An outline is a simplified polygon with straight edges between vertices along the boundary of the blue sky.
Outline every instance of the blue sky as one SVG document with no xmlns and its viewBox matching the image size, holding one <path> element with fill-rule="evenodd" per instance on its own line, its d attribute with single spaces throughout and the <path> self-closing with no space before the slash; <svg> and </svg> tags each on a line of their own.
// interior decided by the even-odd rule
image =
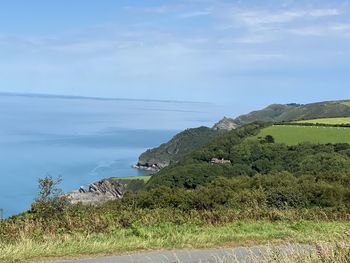
<svg viewBox="0 0 350 263">
<path fill-rule="evenodd" d="M 350 98 L 350 1 L 230 1 L 212 0 L 158 1 L 82 0 L 30 0 L 8 0 L 0 2 L 0 91 L 57 94 L 67 94 L 89 96 L 206 101 L 254 108 L 276 102 L 308 102 L 324 100 Z"/>
</svg>

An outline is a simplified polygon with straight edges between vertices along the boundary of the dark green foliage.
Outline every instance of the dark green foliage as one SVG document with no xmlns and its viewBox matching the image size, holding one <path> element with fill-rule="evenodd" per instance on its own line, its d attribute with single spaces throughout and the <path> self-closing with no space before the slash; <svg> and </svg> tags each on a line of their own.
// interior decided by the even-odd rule
<svg viewBox="0 0 350 263">
<path fill-rule="evenodd" d="M 137 180 L 130 180 L 130 182 L 128 182 L 126 189 L 128 191 L 137 191 L 143 188 L 145 184 L 145 181 L 140 179 L 135 179 Z"/>
<path fill-rule="evenodd" d="M 265 136 L 261 141 L 261 143 L 275 143 L 275 140 L 273 136 L 269 135 Z"/>
<path fill-rule="evenodd" d="M 131 203 L 131 200 L 136 207 L 145 208 L 180 208 L 186 210 L 210 210 L 222 207 L 233 209 L 246 209 L 250 208 L 263 209 L 267 208 L 284 209 L 300 209 L 317 207 L 318 208 L 325 208 L 329 207 L 350 209 L 350 173 L 346 173 L 336 179 L 332 177 L 305 175 L 296 177 L 287 172 L 277 172 L 267 175 L 259 175 L 252 177 L 246 176 L 242 176 L 230 178 L 218 177 L 212 180 L 211 184 L 203 185 L 191 190 L 187 190 L 183 188 L 171 188 L 167 186 L 162 186 L 145 191 L 127 194 L 122 202 Z"/>
</svg>

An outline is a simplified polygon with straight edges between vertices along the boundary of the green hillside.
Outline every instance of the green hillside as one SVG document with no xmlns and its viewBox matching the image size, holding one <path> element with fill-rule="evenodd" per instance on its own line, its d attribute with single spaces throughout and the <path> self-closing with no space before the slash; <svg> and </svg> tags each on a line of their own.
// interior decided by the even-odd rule
<svg viewBox="0 0 350 263">
<path fill-rule="evenodd" d="M 284 143 L 288 145 L 295 145 L 300 143 L 307 142 L 319 144 L 336 143 L 350 143 L 350 128 L 327 127 L 303 126 L 291 126 L 275 125 L 264 129 L 259 133 L 257 137 L 264 137 L 268 135 L 272 135 L 277 143 Z"/>
<path fill-rule="evenodd" d="M 142 154 L 139 158 L 139 166 L 147 168 L 154 165 L 158 168 L 162 168 L 167 166 L 171 163 L 177 162 L 184 156 L 192 151 L 201 147 L 220 134 L 218 131 L 223 133 L 246 124 L 252 123 L 257 121 L 262 122 L 273 122 L 271 123 L 297 121 L 304 122 L 318 122 L 318 118 L 322 118 L 319 123 L 332 121 L 339 122 L 348 121 L 345 123 L 350 123 L 350 101 L 346 100 L 339 101 L 331 101 L 306 104 L 298 104 L 294 103 L 288 104 L 273 104 L 263 109 L 251 112 L 233 119 L 229 118 L 224 118 L 214 125 L 212 129 L 206 127 L 202 127 L 193 129 L 189 129 L 176 135 L 172 140 Z M 313 142 L 324 142 L 328 136 L 333 136 L 332 131 L 328 131 L 323 135 L 319 135 L 325 139 L 318 141 L 317 135 L 314 139 L 312 133 L 310 134 L 305 128 L 305 135 L 313 138 Z M 287 133 L 285 140 L 291 144 L 299 142 L 298 135 L 301 131 L 297 130 L 297 134 L 294 135 L 290 134 L 291 139 Z M 279 132 L 276 132 L 276 136 L 279 137 Z M 336 138 L 334 142 L 339 141 Z M 300 134 L 302 138 L 304 134 Z M 296 139 L 291 138 L 294 136 Z"/>
<path fill-rule="evenodd" d="M 304 123 L 321 124 L 327 124 L 331 125 L 340 124 L 350 124 L 350 118 L 348 117 L 341 117 L 339 118 L 323 118 L 307 120 L 296 121 L 296 123 Z"/>
<path fill-rule="evenodd" d="M 201 185 L 206 185 L 221 176 L 231 178 L 238 176 L 246 176 L 250 177 L 260 174 L 268 174 L 278 172 L 287 172 L 296 176 L 307 175 L 316 175 L 346 172 L 350 167 L 350 145 L 345 143 L 350 141 L 350 128 L 287 126 L 267 126 L 268 124 L 253 123 L 239 128 L 219 136 L 206 145 L 186 156 L 177 163 L 163 169 L 152 176 L 147 184 L 148 187 L 156 187 L 160 185 L 193 189 Z M 222 158 L 231 162 L 224 164 L 212 164 L 212 158 Z M 275 143 L 264 137 L 271 134 L 275 139 Z M 315 144 L 298 144 L 303 142 L 311 142 Z M 263 137 L 257 141 L 251 138 Z"/>
<path fill-rule="evenodd" d="M 255 121 L 276 122 L 289 121 L 302 120 L 306 120 L 320 118 L 350 117 L 350 102 L 346 100 L 342 100 L 340 101 L 332 101 L 322 102 L 307 104 L 273 104 L 261 110 L 255 111 L 245 115 L 240 116 L 234 120 L 238 125 L 250 123 Z"/>
</svg>

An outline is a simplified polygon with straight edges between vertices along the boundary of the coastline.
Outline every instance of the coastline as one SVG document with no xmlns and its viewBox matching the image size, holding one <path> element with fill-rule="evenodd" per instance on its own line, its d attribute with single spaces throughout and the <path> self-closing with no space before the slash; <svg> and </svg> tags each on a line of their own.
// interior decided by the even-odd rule
<svg viewBox="0 0 350 263">
<path fill-rule="evenodd" d="M 142 164 L 138 162 L 138 163 L 132 165 L 132 168 L 146 171 L 151 171 L 149 172 L 155 173 L 159 171 L 160 171 L 161 168 L 158 165 L 154 164 L 150 166 L 147 164 Z"/>
</svg>

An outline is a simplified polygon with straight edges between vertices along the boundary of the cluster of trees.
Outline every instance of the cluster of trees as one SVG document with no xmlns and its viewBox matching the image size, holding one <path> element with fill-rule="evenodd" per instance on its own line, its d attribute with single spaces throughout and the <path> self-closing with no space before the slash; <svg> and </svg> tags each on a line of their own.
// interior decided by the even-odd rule
<svg viewBox="0 0 350 263">
<path fill-rule="evenodd" d="M 269 209 L 273 208 L 282 210 L 287 209 L 326 208 L 350 209 L 350 173 L 340 173 L 330 176 L 325 174 L 316 176 L 310 175 L 295 176 L 288 172 L 275 172 L 265 175 L 257 175 L 252 177 L 246 176 L 241 176 L 229 178 L 221 177 L 217 177 L 209 184 L 205 185 L 201 185 L 191 190 L 183 188 L 172 188 L 168 186 L 162 186 L 145 191 L 129 193 L 123 198 L 122 202 L 126 204 L 133 204 L 135 207 L 152 209 L 157 208 L 177 208 L 185 210 L 211 210 L 220 208 L 233 209 L 239 210 L 252 208 L 257 209 Z"/>
</svg>

